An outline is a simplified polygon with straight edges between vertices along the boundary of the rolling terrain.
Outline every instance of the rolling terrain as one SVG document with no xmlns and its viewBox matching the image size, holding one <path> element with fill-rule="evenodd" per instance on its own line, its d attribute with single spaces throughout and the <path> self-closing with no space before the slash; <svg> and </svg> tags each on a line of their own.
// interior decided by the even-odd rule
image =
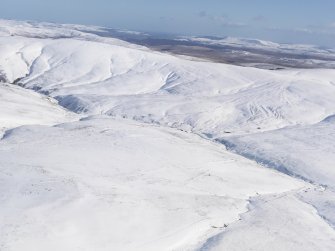
<svg viewBox="0 0 335 251">
<path fill-rule="evenodd" d="M 274 43 L 228 38 L 215 43 L 274 53 L 308 54 L 328 62 L 327 66 L 308 58 L 309 67 L 299 67 L 271 70 L 201 60 L 163 53 L 152 48 L 145 43 L 121 40 L 101 27 L 40 23 L 0 20 L 0 163 L 0 250 L 162 250 L 332 250 L 335 245 L 335 175 L 334 171 L 335 149 L 334 117 L 335 111 L 335 71 L 328 66 L 333 65 L 332 52 L 315 47 L 298 45 L 282 46 Z M 210 44 L 214 43 L 212 39 L 182 38 L 188 41 Z M 266 58 L 265 64 L 281 65 Z"/>
</svg>

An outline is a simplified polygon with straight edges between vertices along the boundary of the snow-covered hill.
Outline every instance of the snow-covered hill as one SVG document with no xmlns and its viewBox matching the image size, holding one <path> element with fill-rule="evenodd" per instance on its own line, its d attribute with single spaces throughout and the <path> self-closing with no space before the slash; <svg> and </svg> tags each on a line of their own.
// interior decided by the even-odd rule
<svg viewBox="0 0 335 251">
<path fill-rule="evenodd" d="M 271 71 L 205 62 L 196 62 L 138 48 L 129 48 L 128 43 L 119 42 L 115 44 L 83 40 L 83 36 L 73 38 L 41 39 L 6 36 L 2 38 L 0 68 L 10 83 L 22 77 L 18 83 L 23 86 L 50 95 L 61 102 L 59 103 L 72 111 L 126 117 L 182 128 L 220 137 L 226 131 L 240 133 L 254 131 L 258 128 L 262 130 L 274 129 L 289 125 L 315 123 L 330 115 L 335 113 L 335 99 L 334 70 L 297 70 Z"/>
<path fill-rule="evenodd" d="M 335 245 L 334 214 L 335 196 L 333 163 L 334 158 L 335 71 L 328 69 L 290 69 L 273 71 L 193 60 L 161 53 L 116 39 L 96 35 L 104 28 L 0 20 L 0 83 L 0 127 L 3 131 L 0 149 L 0 250 L 182 250 L 331 250 Z"/>
<path fill-rule="evenodd" d="M 256 39 L 251 39 L 231 37 L 218 38 L 208 37 L 182 37 L 177 40 L 186 41 L 192 41 L 210 45 L 230 46 L 238 48 L 242 47 L 256 50 L 257 49 L 265 50 L 273 52 L 291 53 L 294 54 L 299 52 L 302 55 L 308 54 L 321 55 L 326 57 L 329 56 L 334 56 L 335 50 L 331 48 L 324 48 L 312 45 L 298 44 L 281 44 L 269 41 L 262 40 Z"/>
</svg>

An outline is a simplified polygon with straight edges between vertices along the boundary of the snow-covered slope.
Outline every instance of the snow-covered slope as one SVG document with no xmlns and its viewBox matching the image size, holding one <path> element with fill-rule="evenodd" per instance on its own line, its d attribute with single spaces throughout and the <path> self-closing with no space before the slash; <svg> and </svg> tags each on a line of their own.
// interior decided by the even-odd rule
<svg viewBox="0 0 335 251">
<path fill-rule="evenodd" d="M 64 124 L 55 127 L 29 126 L 8 131 L 0 145 L 1 187 L 1 199 L 0 220 L 2 224 L 0 246 L 6 250 L 71 250 L 75 249 L 86 250 L 136 250 L 193 250 L 213 234 L 218 233 L 223 226 L 237 220 L 240 213 L 245 212 L 249 197 L 264 194 L 279 193 L 304 187 L 304 183 L 259 166 L 241 157 L 225 152 L 223 147 L 183 132 L 140 124 L 125 120 L 121 121 L 104 118 L 91 118 L 76 123 Z"/>
<path fill-rule="evenodd" d="M 258 160 L 289 174 L 301 177 L 307 180 L 335 188 L 335 170 L 334 166 L 335 160 L 335 129 L 335 121 L 332 116 L 319 123 L 312 125 L 291 127 L 273 131 L 234 137 L 229 137 L 224 139 L 224 143 L 229 147 L 242 154 Z"/>
<path fill-rule="evenodd" d="M 207 62 L 198 62 L 157 52 L 116 39 L 93 35 L 102 28 L 0 20 L 0 83 L 0 127 L 5 131 L 0 143 L 0 251 L 35 250 L 248 250 L 331 250 L 335 245 L 335 227 L 334 159 L 335 70 L 306 70 L 301 69 L 272 71 Z"/>
<path fill-rule="evenodd" d="M 0 134 L 1 136 L 4 130 L 14 127 L 31 124 L 43 124 L 47 125 L 59 123 L 76 119 L 77 116 L 57 105 L 57 101 L 34 92 L 30 90 L 26 90 L 16 86 L 0 83 Z"/>
</svg>

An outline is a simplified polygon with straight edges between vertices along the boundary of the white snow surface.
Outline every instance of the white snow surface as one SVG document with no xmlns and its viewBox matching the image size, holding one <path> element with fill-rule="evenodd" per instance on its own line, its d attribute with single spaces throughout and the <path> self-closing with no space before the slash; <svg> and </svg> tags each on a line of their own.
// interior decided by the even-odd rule
<svg viewBox="0 0 335 251">
<path fill-rule="evenodd" d="M 99 37 L 88 32 L 99 31 L 101 27 L 0 20 L 0 161 L 0 251 L 81 250 L 198 250 L 333 250 L 335 243 L 335 175 L 333 166 L 335 162 L 335 71 L 327 69 L 307 70 L 301 69 L 272 71 L 207 62 L 198 62 L 157 52 L 116 39 Z M 261 46 L 276 47 L 274 43 L 265 43 Z"/>
<path fill-rule="evenodd" d="M 302 202 L 290 193 L 266 196 L 262 198 L 252 200 L 250 204 L 250 212 L 243 214 L 240 221 L 233 224 L 224 232 L 211 238 L 207 242 L 200 250 L 204 251 L 207 250 L 215 251 L 230 250 L 234 251 L 239 250 L 304 250 L 308 251 L 321 250 L 332 250 L 335 242 L 334 231 L 326 222 L 321 223 L 322 221 L 316 210 L 312 206 Z M 321 236 L 320 231 L 324 233 Z"/>
</svg>

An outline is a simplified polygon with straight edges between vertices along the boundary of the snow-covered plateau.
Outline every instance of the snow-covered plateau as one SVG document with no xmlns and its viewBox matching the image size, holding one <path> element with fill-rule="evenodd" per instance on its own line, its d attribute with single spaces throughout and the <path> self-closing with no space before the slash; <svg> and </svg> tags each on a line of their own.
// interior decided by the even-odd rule
<svg viewBox="0 0 335 251">
<path fill-rule="evenodd" d="M 85 251 L 148 251 L 289 250 L 335 250 L 335 69 L 285 69 L 274 71 L 202 61 L 175 55 L 169 55 L 110 37 L 97 35 L 103 28 L 99 27 L 0 20 L 0 251 L 71 251 L 76 250 Z M 303 52 L 313 47 L 291 44 L 288 49 Z M 266 42 L 269 51 L 275 44 Z"/>
</svg>

